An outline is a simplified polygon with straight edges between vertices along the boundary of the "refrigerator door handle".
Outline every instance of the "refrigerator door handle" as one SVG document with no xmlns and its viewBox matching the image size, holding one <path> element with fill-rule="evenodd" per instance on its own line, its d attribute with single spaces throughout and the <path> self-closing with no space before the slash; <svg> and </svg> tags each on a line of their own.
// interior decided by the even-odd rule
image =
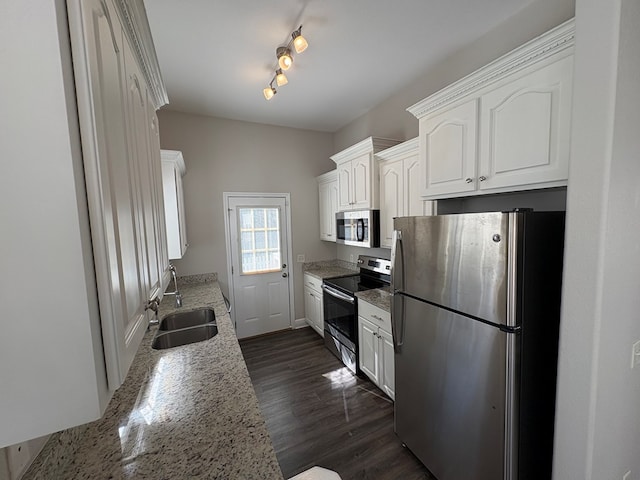
<svg viewBox="0 0 640 480">
<path fill-rule="evenodd" d="M 401 293 L 404 287 L 404 274 L 403 267 L 404 261 L 403 257 L 402 234 L 401 230 L 394 230 L 391 254 L 391 294 L 390 298 L 391 308 L 391 320 L 392 334 L 394 349 L 397 352 L 404 342 L 404 298 Z"/>
</svg>

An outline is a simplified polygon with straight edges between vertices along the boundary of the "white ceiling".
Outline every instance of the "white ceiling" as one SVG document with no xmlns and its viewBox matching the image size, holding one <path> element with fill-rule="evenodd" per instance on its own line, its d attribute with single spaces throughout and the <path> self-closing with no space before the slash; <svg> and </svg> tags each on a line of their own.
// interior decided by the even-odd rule
<svg viewBox="0 0 640 480">
<path fill-rule="evenodd" d="M 333 132 L 366 112 L 418 77 L 440 60 L 472 42 L 532 2 L 527 0 L 190 0 L 145 0 L 146 9 L 170 103 L 165 109 L 262 123 Z M 288 42 L 291 32 L 301 24 L 310 47 L 301 54 L 294 54 L 294 64 L 287 74 L 290 83 L 280 88 L 271 101 L 264 100 L 262 90 L 272 78 L 276 65 L 275 48 Z"/>
</svg>

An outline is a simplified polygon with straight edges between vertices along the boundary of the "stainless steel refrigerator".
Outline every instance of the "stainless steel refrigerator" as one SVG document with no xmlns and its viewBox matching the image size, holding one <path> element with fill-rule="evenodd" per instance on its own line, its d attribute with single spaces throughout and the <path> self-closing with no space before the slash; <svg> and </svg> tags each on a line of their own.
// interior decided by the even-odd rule
<svg viewBox="0 0 640 480">
<path fill-rule="evenodd" d="M 395 429 L 399 438 L 439 480 L 542 480 L 551 478 L 557 356 L 563 255 L 564 212 L 522 211 L 396 218 L 392 255 L 392 324 L 395 352 Z"/>
</svg>

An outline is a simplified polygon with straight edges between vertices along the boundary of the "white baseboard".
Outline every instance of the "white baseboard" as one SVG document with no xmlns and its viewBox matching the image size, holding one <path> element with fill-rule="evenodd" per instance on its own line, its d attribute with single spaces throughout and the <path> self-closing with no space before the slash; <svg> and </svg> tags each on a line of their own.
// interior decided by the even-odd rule
<svg viewBox="0 0 640 480">
<path fill-rule="evenodd" d="M 306 327 L 310 326 L 309 325 L 307 322 L 306 318 L 302 317 L 304 318 L 296 319 L 295 319 L 293 323 L 292 328 L 295 329 Z"/>
</svg>

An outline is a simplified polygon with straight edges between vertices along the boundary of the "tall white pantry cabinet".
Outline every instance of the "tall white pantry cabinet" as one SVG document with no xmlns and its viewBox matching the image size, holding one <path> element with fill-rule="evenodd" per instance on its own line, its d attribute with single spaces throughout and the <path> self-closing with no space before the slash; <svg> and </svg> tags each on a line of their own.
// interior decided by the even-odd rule
<svg viewBox="0 0 640 480">
<path fill-rule="evenodd" d="M 164 220 L 158 123 L 155 111 L 167 101 L 141 0 L 32 0 L 23 2 L 4 2 L 0 14 L 0 41 L 13 47 L 0 50 L 0 61 L 6 74 L 0 77 L 0 88 L 5 95 L 0 125 L 4 173 L 0 179 L 0 218 L 3 230 L 4 271 L 0 281 L 2 306 L 0 345 L 0 448 L 100 418 L 116 388 L 123 382 L 152 314 L 146 307 L 151 299 L 160 298 L 169 280 L 168 261 Z"/>
</svg>

